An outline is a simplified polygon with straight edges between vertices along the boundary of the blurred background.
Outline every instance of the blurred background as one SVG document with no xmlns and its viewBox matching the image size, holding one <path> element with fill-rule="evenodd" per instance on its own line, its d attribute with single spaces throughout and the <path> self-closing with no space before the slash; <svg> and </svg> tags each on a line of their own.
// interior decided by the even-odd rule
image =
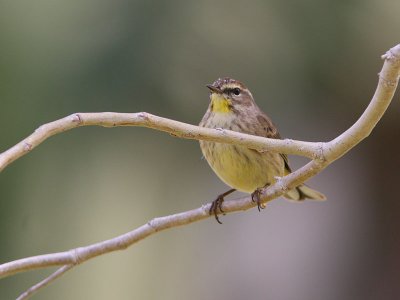
<svg viewBox="0 0 400 300">
<path fill-rule="evenodd" d="M 250 88 L 259 106 L 271 116 L 284 137 L 312 141 L 329 141 L 353 124 L 366 107 L 375 89 L 382 64 L 381 55 L 400 41 L 400 2 L 386 0 L 224 1 L 145 1 L 107 0 L 38 1 L 2 0 L 0 4 L 0 151 L 4 151 L 28 135 L 40 125 L 76 112 L 136 112 L 143 111 L 197 125 L 208 106 L 208 91 L 204 86 L 221 76 L 229 76 L 242 81 Z M 152 236 L 124 251 L 97 258 L 76 268 L 38 294 L 34 299 L 312 299 L 400 299 L 400 198 L 396 189 L 399 181 L 399 99 L 398 92 L 388 111 L 369 138 L 308 183 L 329 196 L 325 203 L 307 202 L 297 205 L 278 198 L 260 213 L 256 210 L 222 217 L 223 225 L 218 225 L 213 218 Z M 110 238 L 134 229 L 152 218 L 192 209 L 212 200 L 227 188 L 204 162 L 197 141 L 183 140 L 150 129 L 86 127 L 73 130 L 51 138 L 28 155 L 13 163 L 0 174 L 0 261 L 5 262 L 23 257 L 65 250 Z M 0 281 L 0 299 L 11 299 L 52 272 L 48 269 L 15 275 Z M 301 166 L 307 160 L 291 156 L 293 168 Z"/>
</svg>

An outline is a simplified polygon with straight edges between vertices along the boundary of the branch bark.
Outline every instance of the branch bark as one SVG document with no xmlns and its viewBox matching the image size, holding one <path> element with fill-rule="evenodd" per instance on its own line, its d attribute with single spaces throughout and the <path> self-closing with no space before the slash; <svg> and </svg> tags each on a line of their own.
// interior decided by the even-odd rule
<svg viewBox="0 0 400 300">
<path fill-rule="evenodd" d="M 46 278 L 40 282 L 31 287 L 19 296 L 16 300 L 22 300 L 27 299 L 42 288 L 46 286 L 61 276 L 74 266 L 75 265 L 65 265 Z"/>
<path fill-rule="evenodd" d="M 283 153 L 301 155 L 313 159 L 318 145 L 314 143 L 292 140 L 288 139 L 284 140 L 268 139 L 223 129 L 211 129 L 192 125 L 153 115 L 145 112 L 133 113 L 99 112 L 101 113 L 76 113 L 66 117 L 43 125 L 38 128 L 29 136 L 8 150 L 0 154 L 0 171 L 4 170 L 7 166 L 22 156 L 28 153 L 47 139 L 52 136 L 77 127 L 86 126 L 100 126 L 105 127 L 128 126 L 137 126 L 150 128 L 166 132 L 174 136 L 181 138 L 212 141 L 242 145 L 260 151 L 264 151 L 269 150 Z"/>
<path fill-rule="evenodd" d="M 382 57 L 385 61 L 382 70 L 379 74 L 379 82 L 375 93 L 368 107 L 354 125 L 332 141 L 315 143 L 291 140 L 277 140 L 248 135 L 223 129 L 209 129 L 183 123 L 145 113 L 78 113 L 41 126 L 32 134 L 22 141 L 0 155 L 0 171 L 17 159 L 30 151 L 51 136 L 77 127 L 94 125 L 107 127 L 122 126 L 142 126 L 166 132 L 181 138 L 216 141 L 217 142 L 243 145 L 259 151 L 273 151 L 281 153 L 300 155 L 310 158 L 310 162 L 296 171 L 280 179 L 273 185 L 263 190 L 260 202 L 265 203 L 283 194 L 288 190 L 300 184 L 319 173 L 331 163 L 343 155 L 369 135 L 386 110 L 392 99 L 398 83 L 400 72 L 400 44 L 391 49 Z M 10 276 L 19 272 L 55 266 L 63 266 L 58 271 L 30 289 L 22 295 L 26 299 L 31 294 L 60 276 L 74 266 L 84 262 L 94 257 L 118 250 L 122 250 L 155 233 L 163 230 L 188 224 L 210 217 L 209 210 L 211 202 L 196 209 L 154 219 L 136 229 L 117 237 L 87 246 L 78 248 L 63 252 L 34 256 L 13 261 L 0 265 L 0 278 Z M 223 202 L 223 209 L 226 214 L 251 208 L 256 205 L 249 196 L 230 201 Z"/>
</svg>

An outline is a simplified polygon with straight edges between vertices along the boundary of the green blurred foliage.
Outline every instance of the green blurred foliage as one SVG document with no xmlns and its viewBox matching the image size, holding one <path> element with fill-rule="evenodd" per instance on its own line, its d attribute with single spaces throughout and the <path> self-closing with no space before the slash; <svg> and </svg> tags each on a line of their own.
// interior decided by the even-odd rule
<svg viewBox="0 0 400 300">
<path fill-rule="evenodd" d="M 148 112 L 195 124 L 199 122 L 208 104 L 208 93 L 204 85 L 222 76 L 230 76 L 246 83 L 258 103 L 272 118 L 286 137 L 315 141 L 331 139 L 351 125 L 365 108 L 374 91 L 382 63 L 380 55 L 399 42 L 399 1 L 332 1 L 128 1 L 122 0 L 44 1 L 1 0 L 0 5 L 0 151 L 6 150 L 42 124 L 78 111 Z M 35 299 L 296 299 L 394 299 L 400 296 L 398 281 L 400 274 L 399 202 L 396 187 L 398 180 L 400 123 L 396 114 L 400 106 L 397 96 L 385 117 L 368 139 L 313 180 L 311 185 L 326 193 L 329 199 L 326 203 L 294 205 L 281 199 L 274 201 L 261 214 L 255 211 L 223 217 L 223 227 L 211 220 L 159 234 L 123 252 L 98 258 L 75 269 L 37 295 Z M 64 250 L 109 238 L 133 229 L 154 217 L 198 207 L 226 189 L 207 166 L 195 141 L 181 140 L 162 133 L 141 128 L 92 128 L 77 129 L 51 138 L 31 153 L 9 166 L 0 176 L 0 261 Z M 18 275 L 0 281 L 0 299 L 10 299 L 49 274 L 49 270 Z M 292 164 L 297 167 L 306 160 L 292 157 Z"/>
</svg>

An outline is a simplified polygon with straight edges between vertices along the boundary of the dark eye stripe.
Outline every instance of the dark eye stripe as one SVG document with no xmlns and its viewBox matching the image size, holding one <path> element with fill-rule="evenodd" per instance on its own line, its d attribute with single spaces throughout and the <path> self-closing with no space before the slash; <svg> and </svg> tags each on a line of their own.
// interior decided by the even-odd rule
<svg viewBox="0 0 400 300">
<path fill-rule="evenodd" d="M 241 89 L 239 88 L 226 88 L 222 91 L 227 94 L 232 94 L 232 93 L 236 95 L 239 95 L 241 93 Z"/>
</svg>

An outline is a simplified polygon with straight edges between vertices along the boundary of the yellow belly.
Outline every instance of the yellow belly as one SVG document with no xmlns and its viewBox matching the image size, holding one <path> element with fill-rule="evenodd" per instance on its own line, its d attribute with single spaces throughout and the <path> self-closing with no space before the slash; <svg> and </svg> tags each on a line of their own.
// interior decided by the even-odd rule
<svg viewBox="0 0 400 300">
<path fill-rule="evenodd" d="M 279 154 L 268 152 L 262 153 L 240 146 L 201 141 L 200 143 L 203 154 L 211 167 L 221 180 L 231 187 L 243 192 L 251 193 L 260 188 L 275 182 L 275 176 L 283 176 L 284 170 L 284 162 L 282 158 Z"/>
</svg>

